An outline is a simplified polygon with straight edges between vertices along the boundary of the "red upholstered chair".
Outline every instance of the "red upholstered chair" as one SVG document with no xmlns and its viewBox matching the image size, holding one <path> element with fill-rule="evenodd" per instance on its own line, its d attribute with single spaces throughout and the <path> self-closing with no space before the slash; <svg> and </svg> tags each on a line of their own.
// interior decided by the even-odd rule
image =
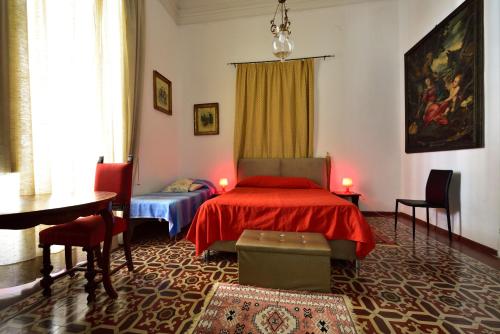
<svg viewBox="0 0 500 334">
<path fill-rule="evenodd" d="M 43 250 L 43 268 L 40 272 L 44 275 L 41 284 L 45 296 L 50 296 L 53 279 L 50 274 L 53 268 L 50 262 L 50 245 L 65 245 L 66 274 L 73 276 L 75 270 L 86 270 L 85 276 L 88 282 L 85 286 L 89 302 L 95 301 L 95 286 L 100 282 L 95 281 L 96 271 L 94 265 L 94 260 L 102 269 L 101 244 L 104 240 L 105 230 L 105 224 L 100 214 L 86 217 L 81 217 L 74 221 L 48 228 L 39 233 L 40 246 Z M 123 217 L 114 216 L 113 236 L 123 232 L 123 239 L 126 262 L 121 266 L 113 270 L 110 274 L 115 272 L 126 264 L 129 271 L 134 271 L 131 253 L 128 229 L 132 182 L 132 157 L 130 156 L 127 163 L 103 163 L 103 157 L 100 156 L 96 169 L 94 190 L 99 191 L 115 192 L 117 196 L 113 202 L 113 210 L 123 211 Z M 71 246 L 82 247 L 87 254 L 86 268 L 78 266 L 73 268 L 71 252 Z"/>
</svg>

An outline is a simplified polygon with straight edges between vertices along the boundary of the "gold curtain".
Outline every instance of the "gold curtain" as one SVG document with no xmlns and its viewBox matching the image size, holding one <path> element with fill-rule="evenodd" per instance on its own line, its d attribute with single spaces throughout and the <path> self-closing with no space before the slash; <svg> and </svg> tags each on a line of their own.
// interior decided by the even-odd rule
<svg viewBox="0 0 500 334">
<path fill-rule="evenodd" d="M 34 193 L 33 149 L 32 134 L 32 120 L 31 115 L 27 20 L 27 7 L 26 0 L 0 1 L 0 185 L 0 200 L 5 196 L 29 195 Z M 21 261 L 34 257 L 37 253 L 36 240 L 37 229 L 31 229 L 20 231 L 1 231 L 0 265 Z"/>
<path fill-rule="evenodd" d="M 8 69 L 9 65 L 8 60 L 8 33 L 7 10 L 7 1 L 1 1 L 0 4 L 0 174 L 11 172 L 10 155 L 10 119 L 8 111 L 9 106 L 8 101 Z"/>
<path fill-rule="evenodd" d="M 19 173 L 21 182 L 20 193 L 24 195 L 29 195 L 34 193 L 32 126 L 30 99 L 30 89 L 27 20 L 27 13 L 26 0 L 0 1 L 0 26 L 2 31 L 0 35 L 0 67 L 1 71 L 0 88 L 1 113 L 0 158 L 0 172 L 14 172 Z"/>
<path fill-rule="evenodd" d="M 139 121 L 139 111 L 141 99 L 143 64 L 143 21 L 144 23 L 143 1 L 139 0 L 122 0 L 122 6 L 123 10 L 122 19 L 123 49 L 124 47 L 123 68 L 124 78 L 123 82 L 124 86 L 123 103 L 124 135 L 125 139 L 124 152 L 124 161 L 126 161 L 128 154 L 136 154 L 136 142 L 138 137 Z"/>
<path fill-rule="evenodd" d="M 120 160 L 127 161 L 128 155 L 135 153 L 136 148 L 135 146 L 138 135 L 139 112 L 141 97 L 142 84 L 143 30 L 143 22 L 144 16 L 142 0 L 121 0 L 119 4 L 121 33 L 120 34 L 120 43 L 122 50 L 122 60 L 121 64 L 123 77 L 121 89 L 122 91 L 121 110 L 121 128 L 119 133 L 123 135 L 123 144 L 120 152 L 116 150 L 108 153 L 115 162 Z M 104 39 L 105 22 L 107 18 L 105 14 L 105 7 L 109 6 L 110 0 L 95 0 L 97 21 L 96 22 L 96 40 L 99 54 L 105 52 L 105 45 L 110 42 Z M 100 94 L 106 94 L 105 90 L 101 90 Z M 100 75 L 103 76 L 102 68 Z M 108 146 L 112 146 L 111 141 Z"/>
<path fill-rule="evenodd" d="M 237 70 L 235 131 L 234 144 L 234 156 L 236 161 L 240 158 L 290 158 L 313 157 L 314 103 L 314 59 L 307 60 L 251 64 L 239 64 Z"/>
</svg>

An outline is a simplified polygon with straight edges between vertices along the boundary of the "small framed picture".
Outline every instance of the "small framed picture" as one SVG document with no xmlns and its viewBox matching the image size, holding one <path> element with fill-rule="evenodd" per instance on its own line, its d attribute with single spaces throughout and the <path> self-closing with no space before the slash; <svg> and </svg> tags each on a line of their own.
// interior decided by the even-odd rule
<svg viewBox="0 0 500 334">
<path fill-rule="evenodd" d="M 153 83 L 154 91 L 154 108 L 169 115 L 172 115 L 172 85 L 170 81 L 158 72 L 154 71 Z"/>
<path fill-rule="evenodd" d="M 194 105 L 194 135 L 219 135 L 219 107 L 218 103 L 207 103 L 205 104 L 198 104 Z"/>
</svg>

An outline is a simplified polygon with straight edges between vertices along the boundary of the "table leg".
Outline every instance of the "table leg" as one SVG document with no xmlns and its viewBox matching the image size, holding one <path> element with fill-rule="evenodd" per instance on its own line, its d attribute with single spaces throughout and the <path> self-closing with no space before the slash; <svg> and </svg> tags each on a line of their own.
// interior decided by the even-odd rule
<svg viewBox="0 0 500 334">
<path fill-rule="evenodd" d="M 358 208 L 359 206 L 359 196 L 354 196 L 350 197 L 352 198 L 353 205 L 354 203 Z"/>
<path fill-rule="evenodd" d="M 110 298 L 117 298 L 117 294 L 112 286 L 110 276 L 110 252 L 112 239 L 113 225 L 113 217 L 111 211 L 111 204 L 110 209 L 101 211 L 101 215 L 105 223 L 105 235 L 103 247 L 102 264 L 102 279 L 105 290 Z"/>
<path fill-rule="evenodd" d="M 47 297 L 51 296 L 51 286 L 54 280 L 50 274 L 53 269 L 53 266 L 51 265 L 50 252 L 50 245 L 43 245 L 43 266 L 41 271 L 40 272 L 42 273 L 43 277 L 40 283 L 42 288 L 43 288 L 43 295 Z"/>
</svg>

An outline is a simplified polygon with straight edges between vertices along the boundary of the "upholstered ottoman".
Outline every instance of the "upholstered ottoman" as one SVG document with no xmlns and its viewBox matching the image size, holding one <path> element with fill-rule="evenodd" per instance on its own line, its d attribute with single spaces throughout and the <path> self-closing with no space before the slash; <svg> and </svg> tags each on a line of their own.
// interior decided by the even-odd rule
<svg viewBox="0 0 500 334">
<path fill-rule="evenodd" d="M 323 292 L 330 292 L 330 255 L 331 251 L 328 243 L 322 234 L 318 233 L 288 232 L 245 230 L 237 241 L 236 246 L 238 255 L 239 279 L 240 284 L 270 288 L 300 290 Z"/>
</svg>

